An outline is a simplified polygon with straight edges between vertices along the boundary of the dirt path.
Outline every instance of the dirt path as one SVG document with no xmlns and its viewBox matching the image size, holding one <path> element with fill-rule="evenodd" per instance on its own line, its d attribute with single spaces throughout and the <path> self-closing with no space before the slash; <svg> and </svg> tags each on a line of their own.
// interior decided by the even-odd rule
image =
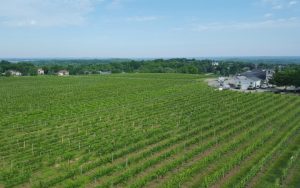
<svg viewBox="0 0 300 188">
<path fill-rule="evenodd" d="M 219 84 L 217 78 L 208 78 L 204 80 L 208 85 L 212 87 L 217 88 L 219 87 Z"/>
</svg>

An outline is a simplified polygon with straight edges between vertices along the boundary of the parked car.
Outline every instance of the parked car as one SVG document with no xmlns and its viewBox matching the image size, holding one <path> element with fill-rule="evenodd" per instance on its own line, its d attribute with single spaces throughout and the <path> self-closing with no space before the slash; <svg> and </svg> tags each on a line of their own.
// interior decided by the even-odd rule
<svg viewBox="0 0 300 188">
<path fill-rule="evenodd" d="M 248 88 L 248 90 L 254 90 L 255 88 L 255 86 L 254 88 L 251 84 Z"/>
<path fill-rule="evenodd" d="M 263 84 L 263 86 L 262 84 L 260 88 L 265 89 L 267 89 L 269 87 L 265 84 Z"/>
<path fill-rule="evenodd" d="M 226 84 L 224 84 L 223 87 L 224 90 L 229 90 L 230 89 L 230 85 Z"/>
</svg>

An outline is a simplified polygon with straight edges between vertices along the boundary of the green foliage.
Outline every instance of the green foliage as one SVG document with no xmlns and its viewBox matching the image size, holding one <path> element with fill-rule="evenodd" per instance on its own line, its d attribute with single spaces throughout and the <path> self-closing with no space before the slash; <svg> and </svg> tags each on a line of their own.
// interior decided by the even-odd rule
<svg viewBox="0 0 300 188">
<path fill-rule="evenodd" d="M 272 83 L 279 86 L 291 86 L 300 87 L 300 69 L 288 69 L 284 71 L 277 71 L 273 77 L 271 81 L 271 83 Z"/>
<path fill-rule="evenodd" d="M 6 73 L 5 74 L 6 76 L 10 76 L 11 75 L 7 72 L 10 70 L 13 70 L 21 72 L 23 76 L 24 75 L 28 76 L 31 75 L 37 75 L 37 68 L 34 64 L 28 63 L 11 63 L 7 61 L 1 61 L 0 64 L 0 74 Z"/>
<path fill-rule="evenodd" d="M 36 69 L 41 67 L 45 72 L 45 74 L 52 75 L 61 70 L 65 69 L 69 71 L 71 75 L 95 74 L 99 74 L 99 71 L 110 71 L 113 73 L 131 73 L 135 72 L 146 73 L 181 73 L 190 74 L 213 73 L 219 75 L 227 76 L 232 75 L 257 68 L 262 69 L 274 69 L 280 66 L 277 64 L 268 64 L 258 63 L 254 60 L 253 63 L 236 61 L 219 61 L 217 65 L 213 65 L 213 60 L 202 60 L 192 59 L 179 58 L 175 59 L 165 59 L 143 60 L 113 59 L 103 60 L 49 60 L 33 61 L 30 63 L 12 63 L 5 61 L 1 61 L 0 66 L 0 73 L 3 73 L 7 70 L 13 69 L 14 70 L 18 70 L 24 74 L 22 75 L 36 75 Z M 284 67 L 292 69 L 299 67 L 299 65 L 288 64 Z"/>
<path fill-rule="evenodd" d="M 68 152 L 64 153 L 62 157 L 64 161 L 70 160 L 74 158 L 75 154 L 71 152 Z"/>
</svg>

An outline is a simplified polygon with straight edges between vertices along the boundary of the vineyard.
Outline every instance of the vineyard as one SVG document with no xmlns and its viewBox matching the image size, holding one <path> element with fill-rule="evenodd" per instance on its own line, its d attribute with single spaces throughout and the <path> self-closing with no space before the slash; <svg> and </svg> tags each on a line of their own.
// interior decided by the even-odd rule
<svg viewBox="0 0 300 188">
<path fill-rule="evenodd" d="M 268 93 L 243 93 L 231 91 L 216 91 L 204 83 L 205 76 L 199 75 L 164 74 L 114 74 L 110 75 L 60 77 L 52 76 L 18 77 L 0 77 L 0 187 L 110 187 L 169 187 L 237 187 L 300 187 L 300 100 L 299 96 L 279 95 Z"/>
</svg>

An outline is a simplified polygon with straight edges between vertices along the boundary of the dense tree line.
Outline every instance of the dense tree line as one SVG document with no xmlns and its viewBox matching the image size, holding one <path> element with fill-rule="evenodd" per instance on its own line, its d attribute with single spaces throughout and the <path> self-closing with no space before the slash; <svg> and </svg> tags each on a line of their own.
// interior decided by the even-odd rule
<svg viewBox="0 0 300 188">
<path fill-rule="evenodd" d="M 277 70 L 272 79 L 270 82 L 278 86 L 291 86 L 300 87 L 300 68 L 294 68 L 292 69 L 290 68 L 283 71 L 279 71 Z"/>
<path fill-rule="evenodd" d="M 71 75 L 87 74 L 88 73 L 95 74 L 101 71 L 110 71 L 113 73 L 120 73 L 124 72 L 129 73 L 135 72 L 148 73 L 182 73 L 193 74 L 212 73 L 220 75 L 231 75 L 248 70 L 254 69 L 256 65 L 251 63 L 233 62 L 229 61 L 223 62 L 219 62 L 218 65 L 214 65 L 212 60 L 181 59 L 171 59 L 167 60 L 161 59 L 154 60 L 87 60 L 62 60 L 48 61 L 50 60 L 27 63 L 12 63 L 5 61 L 1 61 L 0 66 L 0 73 L 4 73 L 9 70 L 15 70 L 19 71 L 24 75 L 36 75 L 36 71 L 38 67 L 39 67 L 45 70 L 45 74 L 54 74 L 60 70 L 65 69 L 69 70 Z"/>
<path fill-rule="evenodd" d="M 254 63 L 230 61 L 220 61 L 216 63 L 212 60 L 201 60 L 180 58 L 182 59 L 168 59 L 140 60 L 117 59 L 97 60 L 46 60 L 27 62 L 13 63 L 6 61 L 0 61 L 0 75 L 6 75 L 5 73 L 10 70 L 15 70 L 20 72 L 24 75 L 37 75 L 37 68 L 42 68 L 45 72 L 45 74 L 50 75 L 56 74 L 60 70 L 67 69 L 71 75 L 92 74 L 97 74 L 101 71 L 110 71 L 113 73 L 132 73 L 136 72 L 145 73 L 175 73 L 198 74 L 212 73 L 217 75 L 226 76 L 232 75 L 254 69 L 277 69 L 273 82 L 275 85 L 292 85 L 299 86 L 299 73 L 300 65 L 296 65 L 292 64 L 288 65 L 286 64 L 282 65 L 276 64 Z M 285 71 L 280 71 L 282 69 Z"/>
<path fill-rule="evenodd" d="M 18 71 L 22 73 L 22 75 L 37 75 L 37 68 L 34 64 L 30 63 L 23 63 L 25 62 L 17 63 L 11 63 L 7 61 L 1 61 L 0 64 L 0 73 L 1 75 L 6 73 L 8 72 L 6 71 L 13 70 Z M 5 74 L 7 75 L 9 74 Z"/>
</svg>

